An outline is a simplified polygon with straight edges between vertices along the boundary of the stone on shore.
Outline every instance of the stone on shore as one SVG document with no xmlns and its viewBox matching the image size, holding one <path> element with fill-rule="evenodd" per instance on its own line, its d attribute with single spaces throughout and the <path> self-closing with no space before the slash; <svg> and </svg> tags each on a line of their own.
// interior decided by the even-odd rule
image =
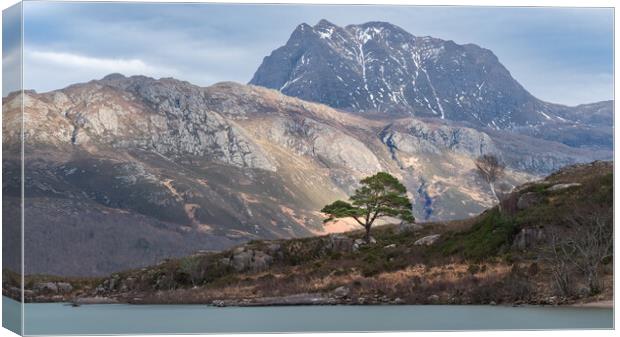
<svg viewBox="0 0 620 337">
<path fill-rule="evenodd" d="M 438 241 L 439 237 L 440 239 L 440 234 L 436 234 L 432 235 L 426 236 L 414 242 L 414 245 L 423 245 L 428 246 L 433 244 Z"/>
</svg>

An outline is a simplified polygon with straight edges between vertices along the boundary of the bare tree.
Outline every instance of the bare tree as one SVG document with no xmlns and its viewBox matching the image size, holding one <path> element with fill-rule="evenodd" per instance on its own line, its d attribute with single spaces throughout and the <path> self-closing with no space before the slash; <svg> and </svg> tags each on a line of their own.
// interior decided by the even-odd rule
<svg viewBox="0 0 620 337">
<path fill-rule="evenodd" d="M 568 296 L 572 294 L 574 282 L 574 272 L 581 272 L 584 277 L 591 295 L 598 293 L 602 290 L 599 274 L 602 262 L 612 254 L 613 240 L 612 216 L 603 210 L 596 208 L 588 211 L 576 211 L 565 219 L 569 227 L 561 231 L 556 228 L 552 229 L 549 234 L 550 241 L 548 246 L 543 249 L 547 250 L 544 255 L 549 264 L 556 287 L 562 295 Z"/>
<path fill-rule="evenodd" d="M 545 250 L 542 255 L 544 259 L 548 262 L 556 289 L 562 296 L 569 296 L 573 294 L 574 287 L 573 286 L 573 280 L 571 277 L 571 264 L 567 258 L 569 254 L 566 250 L 566 246 L 562 239 L 562 235 L 555 229 L 549 233 L 550 245 L 541 247 Z"/>
<path fill-rule="evenodd" d="M 503 176 L 505 171 L 505 165 L 494 155 L 488 154 L 484 154 L 479 157 L 475 160 L 475 164 L 479 175 L 488 183 L 495 198 L 499 203 L 500 211 L 501 209 L 501 201 L 498 196 L 495 187 L 495 182 Z"/>
<path fill-rule="evenodd" d="M 573 235 L 571 235 L 567 244 L 572 249 L 572 254 L 567 254 L 567 256 L 574 265 L 582 272 L 586 279 L 591 295 L 600 292 L 601 288 L 599 273 L 599 269 L 605 258 L 611 255 L 613 246 L 613 229 L 611 217 L 607 214 L 594 211 L 585 215 L 574 215 L 567 219 L 573 228 Z"/>
<path fill-rule="evenodd" d="M 186 274 L 191 282 L 193 287 L 196 287 L 200 281 L 203 277 L 203 268 L 201 268 L 201 258 L 194 256 L 190 256 L 180 260 L 180 271 Z"/>
</svg>

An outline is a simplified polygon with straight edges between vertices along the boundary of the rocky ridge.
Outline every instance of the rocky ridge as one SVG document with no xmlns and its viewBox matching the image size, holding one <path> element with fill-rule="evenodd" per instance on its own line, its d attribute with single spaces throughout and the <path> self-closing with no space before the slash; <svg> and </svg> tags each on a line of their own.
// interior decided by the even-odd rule
<svg viewBox="0 0 620 337">
<path fill-rule="evenodd" d="M 24 92 L 27 215 L 30 220 L 26 260 L 31 272 L 82 275 L 95 275 L 156 262 L 165 257 L 184 255 L 196 250 L 222 249 L 250 239 L 299 237 L 351 230 L 356 225 L 345 222 L 323 224 L 319 208 L 336 199 L 346 198 L 360 178 L 381 170 L 391 172 L 404 182 L 410 191 L 416 217 L 420 220 L 461 218 L 476 214 L 494 203 L 490 193 L 474 173 L 472 158 L 487 152 L 499 154 L 511 168 L 506 182 L 514 185 L 542 172 L 568 164 L 607 156 L 605 152 L 598 153 L 523 136 L 496 136 L 458 123 L 410 117 L 396 120 L 369 119 L 284 95 L 274 90 L 226 82 L 203 88 L 178 80 L 113 74 L 101 79 L 46 93 Z M 13 94 L 4 99 L 3 146 L 8 150 L 19 147 L 20 96 Z M 5 205 L 17 204 L 20 191 L 18 151 L 8 151 L 3 162 Z M 62 247 L 71 247 L 72 256 L 61 252 Z"/>
</svg>

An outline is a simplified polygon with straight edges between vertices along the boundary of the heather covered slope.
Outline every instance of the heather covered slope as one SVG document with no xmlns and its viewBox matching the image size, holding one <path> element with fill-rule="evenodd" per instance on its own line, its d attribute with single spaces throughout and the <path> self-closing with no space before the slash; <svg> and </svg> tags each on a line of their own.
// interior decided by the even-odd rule
<svg viewBox="0 0 620 337">
<path fill-rule="evenodd" d="M 101 79 L 46 93 L 24 92 L 25 127 L 26 259 L 27 273 L 48 273 L 64 275 L 100 275 L 123 269 L 151 264 L 165 257 L 182 256 L 197 250 L 218 250 L 250 240 L 303 237 L 350 230 L 354 224 L 345 222 L 324 225 L 319 210 L 326 204 L 347 197 L 361 177 L 380 171 L 390 172 L 404 182 L 410 192 L 416 218 L 425 221 L 465 218 L 477 214 L 494 203 L 487 186 L 476 176 L 472 159 L 484 153 L 494 153 L 503 158 L 509 167 L 505 182 L 508 188 L 567 164 L 608 157 L 608 153 L 574 148 L 525 136 L 487 134 L 458 123 L 409 117 L 401 119 L 369 119 L 283 95 L 275 90 L 224 82 L 204 88 L 183 81 L 114 74 Z M 9 149 L 19 147 L 19 135 L 14 126 L 21 121 L 20 97 L 14 94 L 4 99 L 3 145 Z M 8 203 L 18 203 L 19 181 L 12 179 L 18 171 L 19 157 L 6 155 L 3 159 L 5 183 L 2 190 Z"/>
<path fill-rule="evenodd" d="M 357 241 L 363 235 L 361 231 L 302 239 L 264 241 L 256 240 L 227 251 L 208 253 L 203 252 L 179 259 L 170 259 L 150 267 L 120 272 L 100 279 L 70 279 L 36 276 L 27 277 L 28 301 L 69 300 L 86 303 L 99 295 L 99 300 L 138 303 L 207 303 L 221 305 L 332 304 L 427 303 L 476 304 L 502 303 L 563 304 L 611 299 L 613 295 L 612 243 L 613 211 L 613 165 L 607 161 L 566 167 L 543 180 L 521 186 L 502 203 L 501 211 L 496 207 L 468 220 L 430 223 L 414 226 L 387 225 L 372 230 L 376 242 L 367 245 Z M 558 288 L 554 274 L 558 265 L 554 259 L 552 247 L 583 242 L 599 225 L 607 234 L 598 237 L 600 245 L 609 245 L 600 255 L 596 270 L 599 288 L 590 288 L 587 275 L 570 261 L 564 273 L 570 285 L 564 290 Z M 71 282 L 73 289 L 65 293 L 52 293 L 40 290 L 46 283 Z M 571 261 L 582 263 L 585 257 L 576 252 Z M 4 288 L 9 293 L 11 274 L 6 274 Z"/>
</svg>

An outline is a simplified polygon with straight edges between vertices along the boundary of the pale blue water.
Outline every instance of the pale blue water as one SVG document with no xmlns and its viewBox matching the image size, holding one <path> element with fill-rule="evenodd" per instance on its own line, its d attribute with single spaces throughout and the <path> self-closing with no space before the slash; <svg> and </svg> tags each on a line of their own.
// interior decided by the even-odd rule
<svg viewBox="0 0 620 337">
<path fill-rule="evenodd" d="M 200 305 L 127 305 L 119 304 L 97 305 L 84 305 L 77 308 L 58 303 L 25 305 L 25 334 L 31 335 L 44 334 L 99 334 L 166 333 L 298 332 L 353 331 L 492 330 L 545 329 L 613 329 L 613 313 L 611 309 L 551 307 L 458 306 L 450 305 L 363 306 L 307 306 L 238 308 L 238 307 L 217 308 Z M 4 298 L 2 303 L 19 307 L 17 302 Z"/>
</svg>

